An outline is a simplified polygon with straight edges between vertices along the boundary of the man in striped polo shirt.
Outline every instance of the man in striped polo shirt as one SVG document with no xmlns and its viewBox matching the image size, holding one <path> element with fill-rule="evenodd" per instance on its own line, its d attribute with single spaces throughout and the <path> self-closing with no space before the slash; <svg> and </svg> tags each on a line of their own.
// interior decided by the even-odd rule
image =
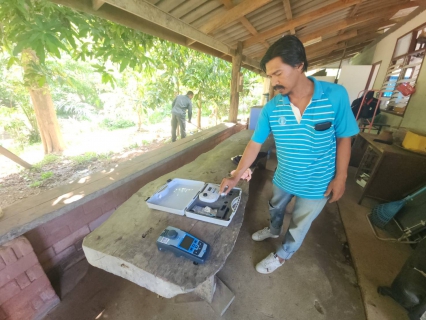
<svg viewBox="0 0 426 320">
<path fill-rule="evenodd" d="M 261 66 L 271 80 L 272 87 L 279 93 L 265 105 L 259 118 L 257 126 L 251 140 L 247 146 L 236 170 L 231 177 L 223 179 L 221 186 L 221 192 L 232 189 L 254 161 L 264 141 L 272 132 L 276 145 L 278 166 L 273 179 L 273 196 L 269 202 L 270 226 L 254 233 L 251 238 L 256 241 L 262 241 L 268 238 L 276 238 L 280 235 L 286 206 L 292 198 L 296 198 L 289 229 L 284 236 L 283 242 L 276 252 L 270 254 L 256 265 L 256 270 L 264 274 L 271 273 L 283 264 L 299 249 L 313 221 L 320 213 L 328 200 L 332 202 L 338 201 L 344 193 L 351 148 L 351 136 L 356 135 L 359 130 L 350 107 L 350 102 L 345 88 L 340 85 L 319 81 L 305 75 L 308 65 L 303 44 L 296 36 L 289 35 L 281 38 L 270 47 L 261 61 Z"/>
</svg>

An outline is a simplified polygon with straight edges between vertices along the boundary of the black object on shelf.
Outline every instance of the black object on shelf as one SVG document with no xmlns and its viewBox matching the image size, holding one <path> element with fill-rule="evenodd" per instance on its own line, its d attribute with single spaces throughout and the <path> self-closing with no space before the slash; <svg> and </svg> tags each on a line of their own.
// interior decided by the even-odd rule
<svg viewBox="0 0 426 320">
<path fill-rule="evenodd" d="M 422 240 L 408 259 L 399 273 L 392 283 L 391 287 L 379 287 L 378 292 L 383 295 L 392 297 L 396 301 L 407 310 L 410 320 L 418 320 L 423 319 L 426 315 L 426 240 Z"/>
<path fill-rule="evenodd" d="M 258 165 L 260 160 L 264 158 L 269 156 L 269 153 L 267 152 L 259 152 L 259 153 L 254 161 L 250 167 L 252 169 L 253 169 Z M 238 165 L 242 157 L 242 155 L 238 155 L 231 158 L 231 159 L 234 163 Z"/>
</svg>

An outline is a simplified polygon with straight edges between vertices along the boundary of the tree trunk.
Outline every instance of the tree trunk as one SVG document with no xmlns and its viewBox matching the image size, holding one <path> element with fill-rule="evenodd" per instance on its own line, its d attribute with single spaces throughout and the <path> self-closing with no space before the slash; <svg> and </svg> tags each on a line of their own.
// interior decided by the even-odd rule
<svg viewBox="0 0 426 320">
<path fill-rule="evenodd" d="M 52 153 L 61 153 L 65 148 L 63 138 L 60 129 L 49 88 L 47 84 L 40 88 L 36 83 L 32 83 L 28 88 L 33 105 L 40 134 L 42 141 L 45 154 Z M 30 62 L 38 63 L 38 59 L 34 51 L 27 49 L 23 51 L 22 55 L 24 71 L 28 71 Z"/>
<path fill-rule="evenodd" d="M 199 102 L 198 100 L 199 104 L 198 109 L 197 121 L 197 125 L 200 130 L 201 128 L 201 110 L 202 106 L 201 101 L 201 92 L 199 92 L 198 96 Z"/>
</svg>

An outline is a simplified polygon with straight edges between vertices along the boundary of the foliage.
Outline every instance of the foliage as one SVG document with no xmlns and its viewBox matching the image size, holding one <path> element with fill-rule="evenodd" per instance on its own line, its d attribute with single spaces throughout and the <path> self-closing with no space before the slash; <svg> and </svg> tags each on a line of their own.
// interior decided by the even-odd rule
<svg viewBox="0 0 426 320">
<path fill-rule="evenodd" d="M 60 160 L 60 156 L 53 154 L 48 154 L 44 156 L 43 160 L 33 165 L 33 168 L 36 170 L 40 170 L 44 167 L 48 165 L 59 161 Z"/>
<path fill-rule="evenodd" d="M 87 152 L 85 153 L 77 156 L 71 157 L 70 158 L 74 163 L 79 165 L 86 164 L 92 161 L 97 158 L 97 154 L 94 152 Z"/>
<path fill-rule="evenodd" d="M 41 179 L 44 180 L 51 178 L 54 175 L 53 172 L 49 171 L 45 172 L 44 171 L 41 175 Z"/>
<path fill-rule="evenodd" d="M 42 181 L 37 181 L 39 180 L 32 182 L 29 186 L 32 188 L 36 188 L 40 187 L 43 183 Z"/>
<path fill-rule="evenodd" d="M 135 126 L 135 122 L 124 119 L 110 119 L 106 118 L 101 122 L 100 126 L 109 130 L 113 130 L 131 127 Z"/>
</svg>

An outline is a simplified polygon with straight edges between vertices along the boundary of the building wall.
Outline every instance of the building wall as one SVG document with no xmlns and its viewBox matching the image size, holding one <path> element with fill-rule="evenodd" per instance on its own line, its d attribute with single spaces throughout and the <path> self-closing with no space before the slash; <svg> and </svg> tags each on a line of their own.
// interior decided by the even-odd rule
<svg viewBox="0 0 426 320">
<path fill-rule="evenodd" d="M 426 11 L 424 11 L 411 19 L 399 28 L 388 35 L 373 47 L 358 55 L 351 60 L 351 64 L 355 65 L 366 64 L 372 64 L 381 61 L 381 65 L 374 84 L 373 89 L 380 90 L 385 78 L 387 69 L 391 61 L 392 55 L 398 38 L 409 32 L 422 24 L 426 23 Z M 418 90 L 411 98 L 403 118 L 402 117 L 383 112 L 381 116 L 382 121 L 395 127 L 399 126 L 418 131 L 422 131 L 426 133 L 426 107 L 424 103 L 426 96 L 426 63 L 424 60 L 417 82 L 416 86 Z"/>
</svg>

